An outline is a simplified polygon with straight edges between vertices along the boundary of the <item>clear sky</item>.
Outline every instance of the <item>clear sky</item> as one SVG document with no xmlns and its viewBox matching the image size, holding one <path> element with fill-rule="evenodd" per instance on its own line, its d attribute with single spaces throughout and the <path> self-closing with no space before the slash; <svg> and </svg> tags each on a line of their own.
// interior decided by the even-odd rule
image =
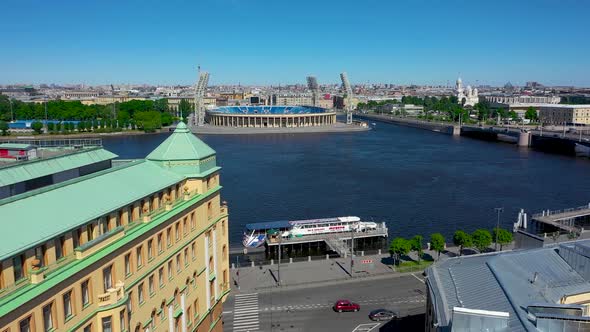
<svg viewBox="0 0 590 332">
<path fill-rule="evenodd" d="M 528 81 L 538 81 L 544 84 L 590 86 L 590 1 L 558 0 L 489 0 L 485 1 L 427 0 L 311 0 L 244 0 L 140 1 L 21 0 L 1 2 L 0 83 L 80 83 L 93 84 L 116 83 L 183 84 L 195 82 L 197 64 L 211 73 L 211 84 L 250 84 L 305 83 L 305 75 L 316 75 L 320 83 L 338 82 L 340 71 L 347 71 L 353 83 L 377 82 L 399 84 L 452 84 L 460 73 L 465 83 L 501 85 L 509 81 L 521 85 Z"/>
</svg>

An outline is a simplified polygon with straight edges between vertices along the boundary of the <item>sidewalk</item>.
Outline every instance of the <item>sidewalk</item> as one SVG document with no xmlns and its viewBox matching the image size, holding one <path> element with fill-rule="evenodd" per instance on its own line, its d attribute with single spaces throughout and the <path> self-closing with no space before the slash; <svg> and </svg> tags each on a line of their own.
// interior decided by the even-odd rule
<svg viewBox="0 0 590 332">
<path fill-rule="evenodd" d="M 350 273 L 350 258 L 333 258 L 328 260 L 324 259 L 318 260 L 288 263 L 290 261 L 282 262 L 279 269 L 278 264 L 249 267 L 244 267 L 230 270 L 232 280 L 232 291 L 238 293 L 246 293 L 279 287 L 279 273 L 280 275 L 280 287 L 289 287 L 311 285 L 352 279 Z M 389 254 L 381 254 L 383 255 L 356 256 L 353 269 L 354 279 L 358 279 L 385 276 L 405 275 L 393 271 L 386 263 L 390 262 Z M 420 274 L 420 271 L 414 273 Z"/>
</svg>

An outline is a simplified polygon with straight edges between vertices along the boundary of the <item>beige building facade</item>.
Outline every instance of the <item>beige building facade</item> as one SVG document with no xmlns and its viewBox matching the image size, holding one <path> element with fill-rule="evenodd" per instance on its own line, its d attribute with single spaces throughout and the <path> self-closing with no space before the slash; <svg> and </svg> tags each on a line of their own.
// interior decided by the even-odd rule
<svg viewBox="0 0 590 332">
<path fill-rule="evenodd" d="M 125 331 L 222 331 L 221 316 L 223 302 L 229 291 L 228 234 L 228 210 L 220 195 L 220 179 L 214 151 L 197 138 L 181 123 L 172 135 L 145 158 L 75 179 L 0 200 L 0 213 L 15 229 L 6 229 L 0 237 L 3 245 L 0 251 L 0 332 L 67 331 L 100 332 Z"/>
<path fill-rule="evenodd" d="M 555 105 L 543 105 L 539 107 L 539 120 L 542 124 L 565 125 L 590 125 L 590 105 L 573 105 L 557 104 Z"/>
</svg>

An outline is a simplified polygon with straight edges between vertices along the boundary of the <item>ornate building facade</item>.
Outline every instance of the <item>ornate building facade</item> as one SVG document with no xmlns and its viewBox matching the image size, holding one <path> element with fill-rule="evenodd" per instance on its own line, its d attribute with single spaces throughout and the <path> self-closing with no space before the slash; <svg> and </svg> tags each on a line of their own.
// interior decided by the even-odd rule
<svg viewBox="0 0 590 332">
<path fill-rule="evenodd" d="M 125 331 L 222 331 L 221 316 L 223 302 L 229 291 L 228 242 L 228 211 L 220 196 L 219 171 L 215 151 L 197 138 L 182 122 L 171 135 L 145 158 L 16 195 L 0 200 L 0 213 L 3 223 L 3 231 L 0 235 L 0 332 L 67 331 L 100 332 Z"/>
</svg>

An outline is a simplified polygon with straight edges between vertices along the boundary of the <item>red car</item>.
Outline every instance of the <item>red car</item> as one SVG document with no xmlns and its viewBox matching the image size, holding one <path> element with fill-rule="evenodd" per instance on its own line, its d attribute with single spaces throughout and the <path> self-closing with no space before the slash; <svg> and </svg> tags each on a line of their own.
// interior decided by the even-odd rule
<svg viewBox="0 0 590 332">
<path fill-rule="evenodd" d="M 334 305 L 333 307 L 334 311 L 340 312 L 347 311 L 353 311 L 355 312 L 360 310 L 360 305 L 352 302 L 348 300 L 338 300 Z"/>
</svg>

